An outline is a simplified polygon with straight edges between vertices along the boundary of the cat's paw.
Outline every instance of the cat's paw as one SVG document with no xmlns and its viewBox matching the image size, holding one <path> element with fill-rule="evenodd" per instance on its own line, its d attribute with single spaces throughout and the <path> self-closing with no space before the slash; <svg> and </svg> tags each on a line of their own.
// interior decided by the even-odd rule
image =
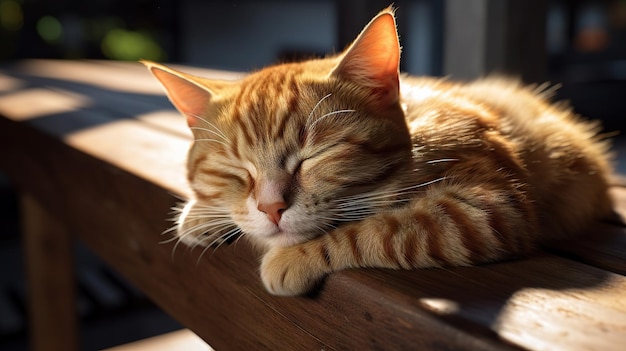
<svg viewBox="0 0 626 351">
<path fill-rule="evenodd" d="M 296 246 L 292 247 L 286 247 L 274 248 L 267 252 L 263 258 L 261 266 L 261 278 L 266 289 L 272 294 L 282 296 L 292 296 L 305 294 L 314 288 L 326 274 L 328 271 L 327 267 L 323 266 L 318 257 L 305 253 Z"/>
</svg>

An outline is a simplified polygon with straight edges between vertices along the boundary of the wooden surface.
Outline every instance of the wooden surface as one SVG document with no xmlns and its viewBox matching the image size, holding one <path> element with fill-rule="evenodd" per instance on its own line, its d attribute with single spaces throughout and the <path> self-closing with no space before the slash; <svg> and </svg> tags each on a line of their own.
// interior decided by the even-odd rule
<svg viewBox="0 0 626 351">
<path fill-rule="evenodd" d="M 29 315 L 29 322 L 31 333 L 31 347 L 36 350 L 76 350 L 78 339 L 75 304 L 75 290 L 72 253 L 72 239 L 66 227 L 58 218 L 53 215 L 28 193 L 22 193 L 21 198 L 23 241 L 24 256 L 30 258 L 26 263 Z M 55 340 L 54 348 L 50 348 L 49 340 Z"/>
<path fill-rule="evenodd" d="M 161 233 L 171 225 L 167 220 L 172 205 L 185 193 L 184 158 L 190 139 L 183 120 L 170 106 L 156 82 L 138 63 L 26 61 L 0 68 L 0 169 L 12 178 L 16 186 L 87 245 L 181 323 L 199 335 L 216 350 L 390 349 L 449 350 L 623 350 L 626 340 L 626 230 L 618 218 L 597 224 L 582 238 L 558 244 L 530 259 L 469 268 L 398 271 L 370 269 L 352 270 L 331 275 L 321 290 L 309 297 L 279 298 L 266 294 L 258 277 L 258 254 L 243 241 L 201 254 L 201 250 L 190 250 L 165 242 Z M 626 190 L 617 185 L 612 191 L 616 199 L 616 212 L 626 213 Z M 209 76 L 232 78 L 238 76 L 222 72 L 195 70 Z M 60 345 L 64 335 L 59 331 L 59 339 L 51 339 L 49 345 Z M 29 255 L 29 262 L 44 259 L 41 253 Z M 65 337 L 73 335 L 70 327 Z"/>
<path fill-rule="evenodd" d="M 212 349 L 199 337 L 188 329 L 183 329 L 178 331 L 172 332 L 127 344 L 122 345 L 104 350 L 102 351 L 188 351 L 212 351 Z"/>
</svg>

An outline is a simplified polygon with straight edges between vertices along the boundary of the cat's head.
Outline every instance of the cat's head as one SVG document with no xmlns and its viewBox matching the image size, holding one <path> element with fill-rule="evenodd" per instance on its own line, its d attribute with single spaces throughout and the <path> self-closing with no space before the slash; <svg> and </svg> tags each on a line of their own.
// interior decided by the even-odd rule
<svg viewBox="0 0 626 351">
<path fill-rule="evenodd" d="M 154 63 L 144 62 L 163 85 L 171 101 L 186 118 L 195 138 L 188 155 L 188 178 L 194 194 L 180 217 L 178 235 L 185 243 L 207 245 L 215 240 L 243 232 L 254 241 L 266 245 L 291 245 L 305 241 L 330 230 L 343 222 L 360 219 L 372 213 L 379 206 L 394 199 L 403 182 L 405 171 L 411 167 L 411 144 L 399 98 L 399 63 L 400 51 L 393 12 L 389 9 L 382 12 L 368 24 L 352 45 L 339 55 L 327 58 L 273 66 L 251 74 L 237 82 L 214 81 L 189 75 Z"/>
</svg>

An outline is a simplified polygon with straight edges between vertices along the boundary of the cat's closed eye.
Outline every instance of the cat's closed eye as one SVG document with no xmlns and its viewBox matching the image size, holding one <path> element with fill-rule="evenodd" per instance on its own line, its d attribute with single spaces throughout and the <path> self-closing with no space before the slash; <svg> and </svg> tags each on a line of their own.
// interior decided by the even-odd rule
<svg viewBox="0 0 626 351">
<path fill-rule="evenodd" d="M 302 166 L 303 162 L 307 160 L 300 155 L 294 154 L 286 157 L 284 163 L 283 161 L 284 167 L 284 168 L 288 173 L 293 174 L 297 174 L 300 170 Z"/>
</svg>

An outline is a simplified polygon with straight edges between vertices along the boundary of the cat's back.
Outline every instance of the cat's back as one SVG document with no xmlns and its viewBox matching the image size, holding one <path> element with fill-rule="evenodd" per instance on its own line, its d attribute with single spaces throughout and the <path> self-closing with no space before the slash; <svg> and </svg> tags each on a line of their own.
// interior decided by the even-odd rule
<svg viewBox="0 0 626 351">
<path fill-rule="evenodd" d="M 548 100 L 551 94 L 552 90 L 539 87 L 527 86 L 522 85 L 518 80 L 497 76 L 484 78 L 469 82 L 456 82 L 443 78 L 407 76 L 402 81 L 402 98 L 407 110 L 407 119 L 411 121 L 421 118 L 423 114 L 431 114 L 435 113 L 449 115 L 460 114 L 472 120 L 471 114 L 477 114 L 473 117 L 497 119 L 496 123 L 500 125 L 521 124 L 533 124 L 548 119 L 553 123 L 555 118 L 559 120 L 569 120 L 571 112 L 561 105 L 553 105 Z"/>
<path fill-rule="evenodd" d="M 511 171 L 512 177 L 527 184 L 529 198 L 537 207 L 543 218 L 550 218 L 543 226 L 549 230 L 556 233 L 578 228 L 580 223 L 605 215 L 610 209 L 610 201 L 606 190 L 611 171 L 609 144 L 598 135 L 600 129 L 597 123 L 586 121 L 574 114 L 570 107 L 562 103 L 553 103 L 549 100 L 552 92 L 540 86 L 525 86 L 518 81 L 500 77 L 490 77 L 467 83 L 457 83 L 442 79 L 405 76 L 402 85 L 402 95 L 406 113 L 407 122 L 416 147 L 432 151 L 427 157 L 434 159 L 443 151 L 446 157 L 454 157 L 471 163 L 480 158 L 496 158 L 514 160 L 520 167 L 520 171 Z M 498 153 L 493 152 L 496 142 L 503 146 Z"/>
<path fill-rule="evenodd" d="M 516 79 L 498 76 L 488 77 L 469 82 L 455 82 L 445 79 L 426 77 L 403 76 L 402 85 L 402 98 L 407 110 L 407 118 L 409 122 L 420 118 L 425 114 L 431 114 L 436 113 L 450 115 L 467 112 L 465 118 L 472 118 L 471 114 L 475 113 L 478 117 L 485 118 L 489 115 L 503 132 L 513 134 L 522 133 L 526 135 L 530 133 L 560 133 L 563 126 L 572 126 L 587 136 L 588 132 L 597 133 L 596 123 L 585 122 L 564 102 L 554 102 L 550 100 L 557 87 L 546 84 L 538 85 L 525 85 Z"/>
<path fill-rule="evenodd" d="M 501 77 L 489 77 L 466 83 L 452 82 L 445 79 L 405 76 L 402 85 L 402 95 L 405 108 L 407 121 L 413 134 L 429 130 L 440 135 L 451 132 L 451 137 L 460 137 L 464 132 L 473 133 L 487 130 L 495 132 L 511 141 L 520 149 L 535 149 L 541 145 L 547 152 L 566 151 L 574 155 L 577 150 L 584 150 L 584 154 L 600 159 L 606 158 L 607 145 L 597 137 L 600 128 L 598 123 L 587 121 L 576 115 L 568 105 L 562 102 L 554 103 L 549 100 L 554 91 L 546 86 L 525 86 L 518 80 Z M 452 124 L 457 128 L 448 128 Z"/>
</svg>

